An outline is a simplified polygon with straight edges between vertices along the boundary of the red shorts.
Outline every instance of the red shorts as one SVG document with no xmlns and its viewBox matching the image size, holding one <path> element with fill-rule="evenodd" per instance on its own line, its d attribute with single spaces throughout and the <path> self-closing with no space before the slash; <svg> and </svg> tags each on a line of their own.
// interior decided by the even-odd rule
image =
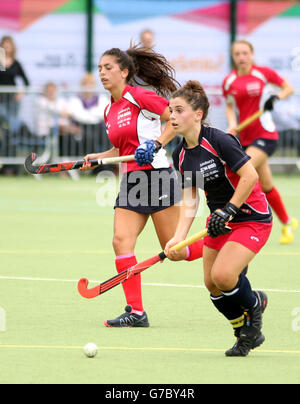
<svg viewBox="0 0 300 404">
<path fill-rule="evenodd" d="M 254 253 L 258 253 L 261 249 L 267 242 L 271 232 L 273 223 L 245 222 L 241 223 L 229 223 L 229 225 L 232 229 L 232 232 L 229 234 L 219 236 L 215 238 L 208 236 L 204 238 L 204 245 L 208 247 L 220 251 L 227 241 L 233 241 L 238 243 L 244 246 L 249 249 Z"/>
</svg>

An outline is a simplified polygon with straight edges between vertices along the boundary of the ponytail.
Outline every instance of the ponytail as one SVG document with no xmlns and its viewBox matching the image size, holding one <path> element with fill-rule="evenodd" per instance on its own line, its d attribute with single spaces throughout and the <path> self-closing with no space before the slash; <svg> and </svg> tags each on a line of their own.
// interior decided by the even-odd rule
<svg viewBox="0 0 300 404">
<path fill-rule="evenodd" d="M 131 44 L 129 48 L 126 52 L 123 51 L 118 48 L 113 48 L 105 52 L 103 55 L 115 56 L 118 64 L 120 66 L 121 70 L 128 69 L 127 83 L 134 85 L 150 85 L 162 96 L 167 97 L 176 90 L 179 85 L 175 78 L 175 71 L 163 55 L 156 53 L 152 48 L 145 47 L 140 44 L 136 45 Z"/>
<path fill-rule="evenodd" d="M 171 98 L 175 98 L 180 97 L 184 99 L 187 103 L 191 105 L 192 109 L 196 111 L 196 110 L 200 109 L 203 113 L 203 117 L 202 119 L 204 122 L 207 117 L 210 105 L 207 95 L 202 85 L 198 81 L 194 80 L 189 80 L 185 85 L 176 91 L 172 94 Z"/>
</svg>

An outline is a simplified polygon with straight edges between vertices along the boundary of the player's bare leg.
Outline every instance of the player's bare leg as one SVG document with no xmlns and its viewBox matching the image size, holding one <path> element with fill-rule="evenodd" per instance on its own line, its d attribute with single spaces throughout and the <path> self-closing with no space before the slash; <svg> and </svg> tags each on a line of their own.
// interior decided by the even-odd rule
<svg viewBox="0 0 300 404">
<path fill-rule="evenodd" d="M 152 214 L 152 218 L 157 235 L 162 248 L 164 249 L 168 241 L 174 236 L 176 229 L 177 224 L 179 217 L 180 207 L 175 205 L 163 210 Z M 203 239 L 200 239 L 192 244 L 176 253 L 176 258 L 172 258 L 173 261 L 178 261 L 182 260 L 193 261 L 202 258 L 203 252 Z"/>
<path fill-rule="evenodd" d="M 113 245 L 116 256 L 116 268 L 119 273 L 137 264 L 137 261 L 134 252 L 137 239 L 140 234 L 143 230 L 147 222 L 149 215 L 135 212 L 130 210 L 119 208 L 115 208 L 114 232 Z M 149 324 L 146 312 L 144 310 L 142 302 L 141 275 L 138 274 L 133 277 L 122 284 L 127 304 L 125 312 L 118 317 L 112 320 L 105 320 L 104 324 L 108 327 L 148 327 Z"/>
<path fill-rule="evenodd" d="M 152 214 L 151 216 L 155 229 L 158 239 L 163 250 L 165 248 L 166 244 L 174 235 L 179 217 L 180 207 L 175 205 L 172 206 L 165 209 Z M 184 260 L 187 256 L 187 252 L 185 248 L 179 253 L 178 260 Z"/>
</svg>

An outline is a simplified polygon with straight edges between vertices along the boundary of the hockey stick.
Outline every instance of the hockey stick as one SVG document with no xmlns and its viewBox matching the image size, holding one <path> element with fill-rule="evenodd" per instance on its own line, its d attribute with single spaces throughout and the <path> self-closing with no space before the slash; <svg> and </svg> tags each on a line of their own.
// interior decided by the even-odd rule
<svg viewBox="0 0 300 404">
<path fill-rule="evenodd" d="M 26 159 L 24 164 L 26 171 L 30 174 L 42 174 L 59 172 L 78 169 L 84 166 L 85 160 L 81 160 L 75 161 L 49 164 L 33 165 L 33 164 L 37 157 L 36 153 L 31 153 Z M 116 164 L 121 162 L 134 161 L 134 155 L 127 155 L 129 156 L 112 157 L 94 160 L 89 161 L 91 167 L 95 167 L 100 165 L 111 164 Z"/>
<path fill-rule="evenodd" d="M 242 131 L 243 129 L 252 123 L 260 117 L 265 111 L 261 110 L 259 110 L 256 112 L 248 118 L 242 122 L 237 126 L 235 130 L 238 132 Z"/>
<path fill-rule="evenodd" d="M 80 279 L 78 283 L 78 290 L 81 296 L 88 299 L 94 298 L 98 296 L 129 279 L 133 276 L 137 274 L 142 272 L 155 264 L 163 261 L 167 257 L 165 253 L 161 252 L 159 254 L 145 260 L 128 269 L 125 270 L 104 282 L 93 288 L 88 289 L 89 280 L 85 278 Z M 206 229 L 201 232 L 197 233 L 189 238 L 179 243 L 172 247 L 172 250 L 178 251 L 187 246 L 203 238 L 208 234 Z"/>
</svg>

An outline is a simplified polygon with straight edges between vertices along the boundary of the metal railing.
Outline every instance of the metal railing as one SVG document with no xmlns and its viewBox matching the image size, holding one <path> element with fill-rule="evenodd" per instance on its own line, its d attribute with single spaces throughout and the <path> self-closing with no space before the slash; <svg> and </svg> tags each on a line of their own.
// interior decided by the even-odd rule
<svg viewBox="0 0 300 404">
<path fill-rule="evenodd" d="M 70 110 L 70 101 L 84 90 L 79 88 L 69 89 L 59 89 L 55 103 L 47 103 L 41 89 L 29 88 L 16 91 L 16 87 L 0 87 L 0 165 L 23 165 L 25 157 L 31 152 L 36 152 L 40 157 L 41 161 L 53 162 L 59 160 L 81 159 L 85 154 L 104 151 L 111 147 L 101 116 L 77 120 Z M 289 100 L 278 102 L 273 115 L 280 135 L 279 147 L 270 159 L 270 163 L 278 169 L 285 171 L 290 166 L 296 166 L 300 169 L 300 91 Z M 226 130 L 225 102 L 219 89 L 207 89 L 211 105 L 208 121 L 213 126 Z M 166 147 L 170 153 L 181 137 L 177 137 Z M 108 96 L 92 90 L 88 90 L 95 95 Z"/>
</svg>

